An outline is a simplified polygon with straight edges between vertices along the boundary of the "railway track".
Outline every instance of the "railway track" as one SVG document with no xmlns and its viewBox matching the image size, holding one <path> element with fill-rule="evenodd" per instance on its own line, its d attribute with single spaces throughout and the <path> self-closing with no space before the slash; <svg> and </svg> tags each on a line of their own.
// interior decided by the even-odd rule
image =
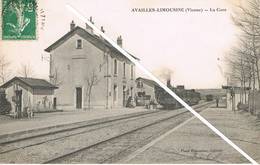
<svg viewBox="0 0 260 165">
<path fill-rule="evenodd" d="M 30 131 L 24 131 L 23 135 L 17 137 L 17 133 L 9 135 L 7 135 L 7 137 L 2 138 L 1 136 L 0 139 L 0 145 L 3 145 L 17 142 L 35 138 L 45 136 L 59 133 L 73 130 L 95 125 L 108 123 L 111 122 L 122 120 L 129 118 L 133 118 L 136 117 L 151 114 L 159 112 L 157 111 L 152 111 L 150 112 L 140 112 L 132 114 L 128 114 L 120 116 L 112 117 L 108 117 L 91 121 L 84 121 L 70 124 L 62 125 L 55 126 L 47 129 L 47 131 L 46 132 L 46 128 L 39 129 Z M 51 131 L 48 129 L 52 129 Z"/>
<path fill-rule="evenodd" d="M 139 113 L 132 115 L 127 115 L 119 118 L 97 122 L 92 123 L 88 124 L 84 124 L 79 126 L 74 126 L 76 127 L 62 129 L 57 131 L 40 134 L 23 138 L 20 138 L 12 140 L 7 141 L 0 143 L 0 154 L 2 154 L 17 150 L 26 148 L 56 140 L 62 139 L 68 137 L 73 136 L 84 133 L 93 131 L 114 125 L 114 124 L 118 124 L 118 122 L 124 122 L 128 120 L 135 120 L 146 117 L 151 115 L 163 113 L 159 111 L 152 111 L 154 112 Z"/>
<path fill-rule="evenodd" d="M 131 141 L 135 138 L 125 138 L 129 136 L 140 136 L 136 133 L 146 129 L 150 129 L 155 126 L 163 125 L 159 123 L 166 123 L 172 119 L 175 123 L 175 121 L 182 123 L 183 119 L 177 117 L 187 114 L 188 110 L 177 110 L 175 111 L 158 111 L 150 113 L 128 116 L 124 117 L 83 126 L 67 129 L 51 134 L 27 138 L 0 144 L 1 145 L 0 162 L 5 163 L 48 163 L 71 162 L 75 162 L 69 160 L 76 155 L 76 156 L 81 153 L 88 152 L 103 145 L 107 146 L 107 144 L 113 141 L 117 142 L 119 138 L 128 139 L 126 142 L 130 142 L 134 144 L 137 144 L 138 139 Z M 92 162 L 114 162 L 113 159 L 120 156 L 113 157 L 111 155 L 104 160 L 89 161 Z M 208 104 L 204 104 L 196 106 L 199 112 L 203 107 L 208 106 Z M 13 160 L 7 161 L 17 155 L 21 156 Z M 159 129 L 151 129 L 154 130 L 167 130 L 167 127 Z M 147 134 L 146 141 L 153 137 Z M 57 150 L 56 152 L 51 153 L 47 153 L 44 151 L 52 151 Z M 98 151 L 94 153 L 103 153 Z M 65 146 L 69 143 L 69 147 Z M 120 152 L 121 154 L 128 152 Z M 158 135 L 160 132 L 155 133 Z M 155 135 L 154 131 L 152 135 Z M 140 140 L 144 142 L 146 140 Z"/>
<path fill-rule="evenodd" d="M 190 111 L 184 111 L 174 115 L 170 116 L 166 118 L 163 118 L 154 122 L 140 127 L 135 129 L 97 143 L 89 146 L 83 147 L 75 151 L 54 158 L 44 162 L 42 162 L 43 164 L 58 163 L 116 163 L 120 163 L 121 158 L 123 158 L 140 147 L 146 144 L 158 136 L 164 133 L 168 130 L 172 128 L 172 126 L 176 126 L 181 123 L 193 115 L 186 113 Z M 208 106 L 208 104 L 201 106 L 197 107 L 198 113 Z"/>
</svg>

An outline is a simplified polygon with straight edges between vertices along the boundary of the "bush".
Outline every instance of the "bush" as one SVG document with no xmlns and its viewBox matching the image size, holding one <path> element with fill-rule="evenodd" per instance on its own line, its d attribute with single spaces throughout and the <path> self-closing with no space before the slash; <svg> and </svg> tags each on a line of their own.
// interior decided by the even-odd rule
<svg viewBox="0 0 260 165">
<path fill-rule="evenodd" d="M 8 114 L 10 113 L 11 109 L 11 104 L 6 98 L 6 96 L 4 92 L 2 91 L 0 91 L 0 113 L 1 115 Z"/>
</svg>

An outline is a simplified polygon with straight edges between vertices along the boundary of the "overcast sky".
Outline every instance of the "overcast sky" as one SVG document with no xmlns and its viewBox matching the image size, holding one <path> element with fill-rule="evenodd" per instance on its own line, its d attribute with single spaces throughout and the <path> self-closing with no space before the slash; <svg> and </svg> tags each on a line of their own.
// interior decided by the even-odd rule
<svg viewBox="0 0 260 165">
<path fill-rule="evenodd" d="M 81 12 L 87 17 L 92 16 L 97 27 L 104 26 L 107 35 L 111 37 L 115 40 L 118 35 L 122 35 L 123 39 L 123 47 L 133 54 L 141 59 L 141 63 L 152 72 L 161 68 L 170 68 L 173 72 L 172 81 L 175 85 L 182 84 L 189 88 L 212 88 L 221 87 L 226 81 L 222 73 L 225 69 L 223 62 L 223 56 L 227 53 L 229 49 L 236 41 L 237 29 L 232 23 L 231 19 L 232 5 L 237 0 L 150 0 L 111 0 L 107 1 L 103 0 L 57 0 L 53 1 L 39 0 L 39 9 L 43 9 L 46 16 L 45 25 L 43 31 L 41 28 L 41 19 L 38 23 L 38 41 L 0 41 L 0 53 L 5 54 L 12 63 L 12 69 L 15 73 L 19 68 L 21 64 L 30 64 L 34 70 L 34 76 L 47 79 L 49 72 L 49 62 L 41 59 L 42 55 L 48 58 L 48 54 L 43 50 L 69 31 L 69 24 L 73 18 L 77 25 L 84 27 L 84 24 L 64 6 L 70 4 Z M 131 12 L 132 8 L 141 8 L 143 7 L 151 7 L 158 8 L 162 7 L 177 8 L 201 8 L 205 9 L 214 8 L 226 8 L 227 12 L 206 12 L 200 13 L 196 12 L 190 13 L 173 12 L 169 13 L 159 13 Z M 143 75 L 139 71 L 138 75 Z"/>
</svg>

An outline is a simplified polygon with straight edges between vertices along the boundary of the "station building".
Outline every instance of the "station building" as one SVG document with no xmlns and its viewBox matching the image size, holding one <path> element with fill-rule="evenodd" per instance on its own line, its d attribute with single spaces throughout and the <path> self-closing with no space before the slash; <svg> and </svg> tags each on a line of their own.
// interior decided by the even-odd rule
<svg viewBox="0 0 260 165">
<path fill-rule="evenodd" d="M 141 77 L 138 77 L 136 80 L 136 85 L 137 105 L 142 106 L 149 103 L 151 101 L 152 101 L 156 102 L 155 91 L 155 86 L 159 86 L 158 85 L 155 81 L 145 78 Z"/>
<path fill-rule="evenodd" d="M 158 86 L 158 84 L 152 80 L 140 77 L 139 76 L 136 80 L 136 88 L 137 96 L 148 96 L 152 99 L 155 99 L 155 86 Z"/>
<path fill-rule="evenodd" d="M 70 25 L 70 31 L 60 38 L 44 50 L 50 54 L 50 69 L 49 73 L 50 81 L 53 85 L 60 87 L 55 91 L 54 96 L 57 101 L 57 107 L 64 110 L 69 109 L 103 108 L 109 109 L 126 106 L 129 97 L 134 97 L 135 93 L 135 65 L 104 39 L 100 36 L 96 35 L 88 25 L 84 28 L 78 26 L 72 21 Z M 123 41 L 121 35 L 117 39 L 117 44 L 123 47 Z M 103 26 L 101 29 L 104 32 Z M 139 59 L 133 56 L 135 59 Z"/>
<path fill-rule="evenodd" d="M 33 78 L 19 77 L 15 77 L 3 84 L 0 88 L 5 89 L 5 92 L 7 100 L 11 103 L 11 113 L 15 113 L 16 112 L 22 115 L 26 108 L 30 108 L 31 109 L 35 112 L 50 110 L 55 109 L 56 107 L 56 103 L 54 97 L 54 90 L 58 88 L 45 80 Z"/>
<path fill-rule="evenodd" d="M 226 102 L 227 108 L 228 109 L 235 111 L 233 110 L 238 110 L 238 106 L 240 103 L 248 105 L 248 102 L 252 102 L 250 101 L 254 98 L 250 97 L 249 92 L 250 88 L 248 87 L 245 88 L 233 86 L 222 86 L 222 88 L 226 89 L 226 98 L 227 104 Z"/>
</svg>

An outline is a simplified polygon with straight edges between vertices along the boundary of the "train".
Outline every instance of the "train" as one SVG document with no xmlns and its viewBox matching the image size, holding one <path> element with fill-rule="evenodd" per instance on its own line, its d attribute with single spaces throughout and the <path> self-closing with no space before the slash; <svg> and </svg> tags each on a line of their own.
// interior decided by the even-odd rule
<svg viewBox="0 0 260 165">
<path fill-rule="evenodd" d="M 172 85 L 167 85 L 169 88 L 189 105 L 192 106 L 198 104 L 201 99 L 201 96 L 199 92 L 197 92 L 193 89 L 185 89 L 183 85 L 180 85 L 176 87 L 170 86 Z M 157 103 L 158 103 L 165 109 L 175 109 L 180 108 L 183 106 L 169 94 L 163 89 L 159 86 L 155 86 L 155 96 Z"/>
<path fill-rule="evenodd" d="M 209 94 L 204 97 L 206 97 L 206 101 L 213 101 L 213 95 L 211 94 Z"/>
</svg>

